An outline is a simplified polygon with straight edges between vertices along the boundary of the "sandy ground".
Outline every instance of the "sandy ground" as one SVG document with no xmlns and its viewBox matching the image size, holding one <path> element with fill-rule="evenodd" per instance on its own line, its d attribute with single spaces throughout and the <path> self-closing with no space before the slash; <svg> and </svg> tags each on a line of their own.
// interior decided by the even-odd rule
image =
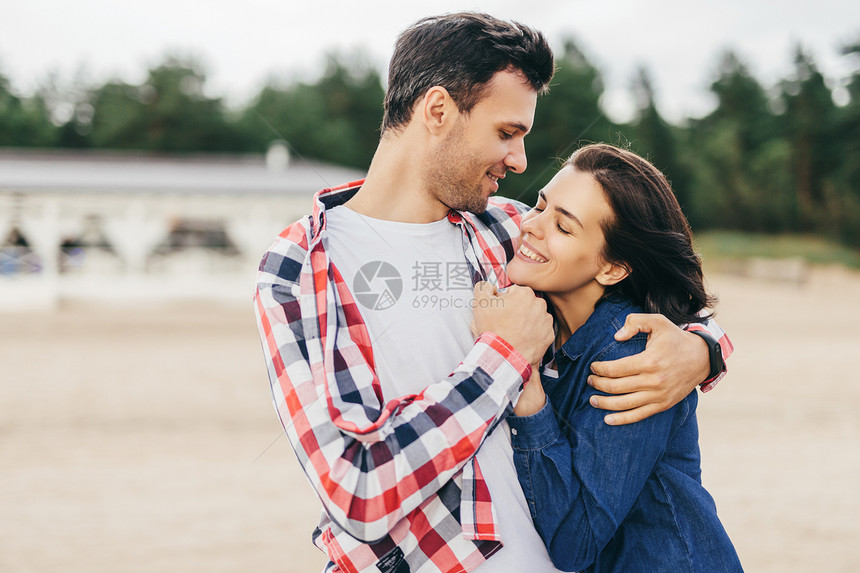
<svg viewBox="0 0 860 573">
<path fill-rule="evenodd" d="M 56 313 L 0 315 L 0 572 L 123 572 L 128 571 L 239 572 L 317 572 L 325 560 L 309 542 L 319 505 L 290 449 L 273 412 L 250 305 L 211 305 L 186 307 L 103 308 L 81 305 L 65 307 Z M 723 275 L 711 276 L 711 285 L 722 297 L 719 320 L 730 332 L 737 348 L 728 379 L 699 403 L 705 479 L 748 572 L 853 572 L 860 569 L 860 430 L 860 302 L 860 275 L 833 269 L 816 271 L 806 285 L 758 281 Z"/>
</svg>

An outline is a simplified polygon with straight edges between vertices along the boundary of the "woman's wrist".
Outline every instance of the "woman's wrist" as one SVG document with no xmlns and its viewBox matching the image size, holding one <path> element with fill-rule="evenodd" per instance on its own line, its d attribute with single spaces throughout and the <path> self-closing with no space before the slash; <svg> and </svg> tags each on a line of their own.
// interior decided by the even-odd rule
<svg viewBox="0 0 860 573">
<path fill-rule="evenodd" d="M 525 385 L 514 408 L 514 415 L 522 417 L 531 415 L 542 409 L 546 402 L 546 398 L 539 375 L 539 366 L 532 365 L 532 371 L 530 379 Z"/>
</svg>

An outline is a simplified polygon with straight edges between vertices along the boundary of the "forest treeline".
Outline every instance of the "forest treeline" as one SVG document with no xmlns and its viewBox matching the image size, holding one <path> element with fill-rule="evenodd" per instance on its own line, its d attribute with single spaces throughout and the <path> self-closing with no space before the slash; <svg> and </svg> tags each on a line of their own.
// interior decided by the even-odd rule
<svg viewBox="0 0 860 573">
<path fill-rule="evenodd" d="M 631 82 L 637 110 L 634 120 L 625 124 L 612 123 L 600 109 L 603 84 L 600 72 L 572 40 L 557 53 L 558 69 L 549 94 L 539 100 L 533 131 L 527 138 L 528 172 L 505 180 L 502 193 L 530 203 L 560 163 L 580 142 L 602 141 L 625 145 L 652 160 L 668 177 L 695 230 L 716 228 L 769 233 L 814 233 L 860 247 L 860 41 L 841 48 L 841 57 L 851 60 L 853 72 L 848 78 L 825 78 L 816 66 L 814 55 L 800 46 L 794 47 L 792 72 L 774 85 L 764 86 L 735 52 L 723 52 L 709 89 L 717 104 L 707 117 L 671 124 L 660 115 L 648 69 L 641 68 Z M 193 59 L 170 57 L 148 70 L 147 79 L 139 85 L 118 81 L 59 89 L 56 78 L 29 95 L 18 94 L 0 70 L 0 147 L 142 150 L 163 153 L 215 152 L 234 153 L 264 152 L 274 139 L 285 139 L 297 156 L 366 169 L 377 143 L 384 89 L 379 71 L 360 57 L 330 55 L 324 73 L 313 81 L 269 82 L 240 110 L 204 92 L 206 77 L 203 66 Z"/>
</svg>

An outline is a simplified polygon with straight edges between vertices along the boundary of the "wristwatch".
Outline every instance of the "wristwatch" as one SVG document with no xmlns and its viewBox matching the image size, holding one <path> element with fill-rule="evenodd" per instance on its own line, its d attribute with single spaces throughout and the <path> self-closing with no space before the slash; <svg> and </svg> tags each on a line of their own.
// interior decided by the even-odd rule
<svg viewBox="0 0 860 573">
<path fill-rule="evenodd" d="M 716 377 L 726 368 L 721 346 L 716 339 L 706 331 L 698 330 L 690 330 L 691 333 L 701 337 L 706 343 L 708 347 L 710 366 L 710 371 L 705 381 L 713 380 Z"/>
</svg>

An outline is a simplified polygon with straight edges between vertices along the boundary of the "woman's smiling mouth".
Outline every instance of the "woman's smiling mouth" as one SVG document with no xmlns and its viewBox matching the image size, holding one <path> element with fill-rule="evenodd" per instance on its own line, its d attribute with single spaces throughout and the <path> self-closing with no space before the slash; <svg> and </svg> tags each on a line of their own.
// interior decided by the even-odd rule
<svg viewBox="0 0 860 573">
<path fill-rule="evenodd" d="M 537 263 L 545 263 L 549 261 L 539 254 L 526 247 L 524 241 L 519 248 L 518 253 L 528 259 Z"/>
</svg>

